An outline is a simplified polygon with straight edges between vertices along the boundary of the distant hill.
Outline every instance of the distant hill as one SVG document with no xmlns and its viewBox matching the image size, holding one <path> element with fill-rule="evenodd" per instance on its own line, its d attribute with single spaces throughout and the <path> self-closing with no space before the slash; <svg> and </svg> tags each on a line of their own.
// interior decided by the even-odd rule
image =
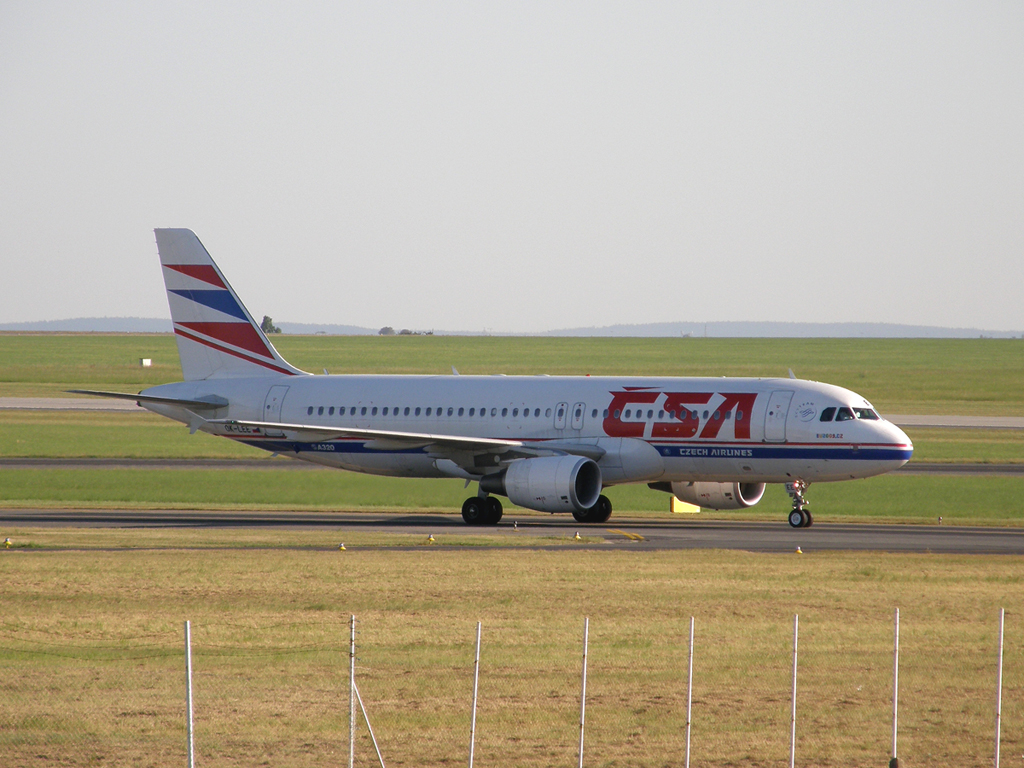
<svg viewBox="0 0 1024 768">
<path fill-rule="evenodd" d="M 1024 338 L 1024 331 L 994 331 L 972 328 L 952 328 L 879 323 L 805 323 L 783 322 L 720 322 L 698 323 L 676 322 L 649 324 L 623 325 L 555 330 L 536 335 L 549 336 L 643 337 L 675 337 L 684 336 L 726 338 L 980 338 Z"/>
<path fill-rule="evenodd" d="M 170 319 L 127 317 L 77 318 L 64 320 L 11 323 L 0 323 L 0 331 L 53 332 L 135 333 L 171 333 L 173 329 Z"/>
<path fill-rule="evenodd" d="M 1024 331 L 995 331 L 973 328 L 953 328 L 877 323 L 720 322 L 699 323 L 672 322 L 648 324 L 625 324 L 596 327 L 562 329 L 533 334 L 486 334 L 498 336 L 639 337 L 784 338 L 1024 338 Z M 169 319 L 151 318 L 114 318 L 102 317 L 20 323 L 0 323 L 0 331 L 128 333 L 171 333 L 173 328 Z M 375 335 L 379 329 L 348 325 L 278 322 L 283 333 L 301 335 Z M 435 331 L 435 335 L 483 335 L 478 332 L 458 331 Z"/>
</svg>

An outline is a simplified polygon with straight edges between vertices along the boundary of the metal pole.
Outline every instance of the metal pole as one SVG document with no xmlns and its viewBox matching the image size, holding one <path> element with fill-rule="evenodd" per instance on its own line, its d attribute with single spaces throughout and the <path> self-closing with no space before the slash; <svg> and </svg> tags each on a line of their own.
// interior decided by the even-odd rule
<svg viewBox="0 0 1024 768">
<path fill-rule="evenodd" d="M 1004 628 L 1005 609 L 1001 609 L 1000 613 L 999 632 L 998 655 L 997 692 L 995 733 L 995 747 L 994 764 L 995 768 L 1000 768 L 1001 719 L 1002 678 L 1003 664 L 1003 650 Z"/>
<path fill-rule="evenodd" d="M 365 722 L 379 761 L 381 768 L 386 768 L 376 739 L 374 734 L 359 692 L 357 687 L 354 688 L 358 703 L 363 715 Z"/>
<path fill-rule="evenodd" d="M 476 721 L 478 694 L 478 687 L 480 660 L 481 640 L 481 631 L 482 625 L 479 621 L 477 628 L 473 691 L 469 760 L 468 764 L 469 768 L 473 768 L 474 759 L 475 739 Z"/>
<path fill-rule="evenodd" d="M 891 768 L 898 768 L 897 745 L 898 723 L 898 702 L 899 660 L 899 609 L 895 608 L 894 631 L 894 661 L 893 684 L 893 720 L 892 743 L 892 758 L 890 762 Z"/>
<path fill-rule="evenodd" d="M 791 732 L 790 768 L 794 768 L 795 764 L 795 750 L 797 686 L 798 650 L 798 635 L 799 617 L 795 614 L 794 621 L 793 644 L 792 692 Z"/>
<path fill-rule="evenodd" d="M 689 641 L 689 658 L 688 681 L 687 711 L 686 724 L 686 745 L 685 768 L 689 768 L 690 762 L 690 749 L 692 702 L 693 665 L 694 645 L 694 619 L 692 616 L 690 620 Z"/>
<path fill-rule="evenodd" d="M 350 700 L 349 704 L 350 714 L 350 728 L 349 759 L 348 764 L 349 768 L 354 768 L 355 731 L 356 727 L 356 695 L 355 672 L 355 630 L 356 620 L 354 615 L 351 615 L 350 622 L 350 633 L 351 637 L 350 644 Z"/>
<path fill-rule="evenodd" d="M 190 621 L 186 620 L 184 625 L 185 637 L 186 675 L 187 679 L 186 694 L 187 714 L 188 768 L 194 768 L 194 731 L 193 708 L 192 667 Z"/>
<path fill-rule="evenodd" d="M 587 664 L 588 641 L 589 629 L 589 618 L 585 618 L 583 644 L 582 684 L 581 699 L 580 722 L 579 755 L 579 760 L 578 764 L 579 768 L 583 768 L 584 740 L 585 708 L 586 700 Z"/>
</svg>

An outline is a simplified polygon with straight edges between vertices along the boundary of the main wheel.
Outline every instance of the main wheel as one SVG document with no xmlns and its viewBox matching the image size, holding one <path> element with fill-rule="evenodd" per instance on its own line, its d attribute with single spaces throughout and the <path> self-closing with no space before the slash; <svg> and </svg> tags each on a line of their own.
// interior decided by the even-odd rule
<svg viewBox="0 0 1024 768">
<path fill-rule="evenodd" d="M 596 503 L 591 507 L 584 510 L 574 510 L 572 514 L 577 521 L 583 523 L 602 523 L 608 520 L 612 512 L 612 506 L 610 501 L 606 496 L 601 495 Z"/>
<path fill-rule="evenodd" d="M 489 496 L 483 499 L 485 510 L 483 524 L 488 525 L 497 525 L 503 514 L 503 508 L 499 499 L 493 496 Z"/>
<path fill-rule="evenodd" d="M 609 519 L 612 513 L 612 505 L 609 499 L 605 495 L 600 495 L 598 500 L 594 506 L 590 509 L 590 516 L 589 521 L 596 523 L 604 523 Z"/>
<path fill-rule="evenodd" d="M 805 513 L 799 509 L 793 509 L 789 514 L 788 521 L 792 528 L 799 528 L 805 526 Z"/>
<path fill-rule="evenodd" d="M 803 527 L 811 527 L 813 524 L 813 516 L 809 510 L 804 509 L 803 512 L 806 517 L 806 521 Z"/>
<path fill-rule="evenodd" d="M 462 507 L 462 515 L 465 522 L 470 525 L 482 525 L 485 521 L 485 515 L 486 509 L 485 504 L 485 500 L 478 497 L 471 497 L 466 499 Z"/>
</svg>

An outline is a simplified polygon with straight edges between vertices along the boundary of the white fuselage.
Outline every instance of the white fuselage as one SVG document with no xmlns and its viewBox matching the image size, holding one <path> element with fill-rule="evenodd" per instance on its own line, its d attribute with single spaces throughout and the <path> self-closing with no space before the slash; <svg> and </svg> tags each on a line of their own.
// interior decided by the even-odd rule
<svg viewBox="0 0 1024 768">
<path fill-rule="evenodd" d="M 557 452 L 559 443 L 594 446 L 601 455 L 598 461 L 604 486 L 633 482 L 691 481 L 768 483 L 837 481 L 883 474 L 905 464 L 913 453 L 910 439 L 893 423 L 873 417 L 820 420 L 827 410 L 874 414 L 869 403 L 854 392 L 828 384 L 792 379 L 614 377 L 280 375 L 254 378 L 216 378 L 157 386 L 141 394 L 183 399 L 217 396 L 229 402 L 211 416 L 217 418 L 344 428 L 513 440 Z M 488 454 L 468 470 L 428 447 L 389 444 L 386 440 L 346 437 L 314 442 L 287 439 L 286 435 L 238 433 L 222 426 L 212 432 L 267 450 L 324 465 L 375 474 L 408 477 L 479 477 L 496 470 Z M 189 424 L 190 413 L 178 406 L 142 403 L 154 411 Z"/>
</svg>

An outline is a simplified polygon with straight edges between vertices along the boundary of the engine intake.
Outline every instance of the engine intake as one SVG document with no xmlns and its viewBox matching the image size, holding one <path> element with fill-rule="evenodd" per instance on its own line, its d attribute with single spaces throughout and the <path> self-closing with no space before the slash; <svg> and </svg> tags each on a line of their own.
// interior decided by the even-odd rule
<svg viewBox="0 0 1024 768">
<path fill-rule="evenodd" d="M 766 487 L 764 483 L 724 483 L 702 482 L 671 482 L 671 492 L 681 501 L 716 510 L 732 510 L 748 508 L 758 503 L 763 496 Z"/>
<path fill-rule="evenodd" d="M 559 456 L 516 460 L 499 473 L 485 476 L 480 481 L 480 487 L 483 491 L 507 496 L 515 504 L 538 511 L 555 512 L 583 511 L 596 505 L 602 486 L 601 470 L 593 460 L 578 456 Z"/>
</svg>

